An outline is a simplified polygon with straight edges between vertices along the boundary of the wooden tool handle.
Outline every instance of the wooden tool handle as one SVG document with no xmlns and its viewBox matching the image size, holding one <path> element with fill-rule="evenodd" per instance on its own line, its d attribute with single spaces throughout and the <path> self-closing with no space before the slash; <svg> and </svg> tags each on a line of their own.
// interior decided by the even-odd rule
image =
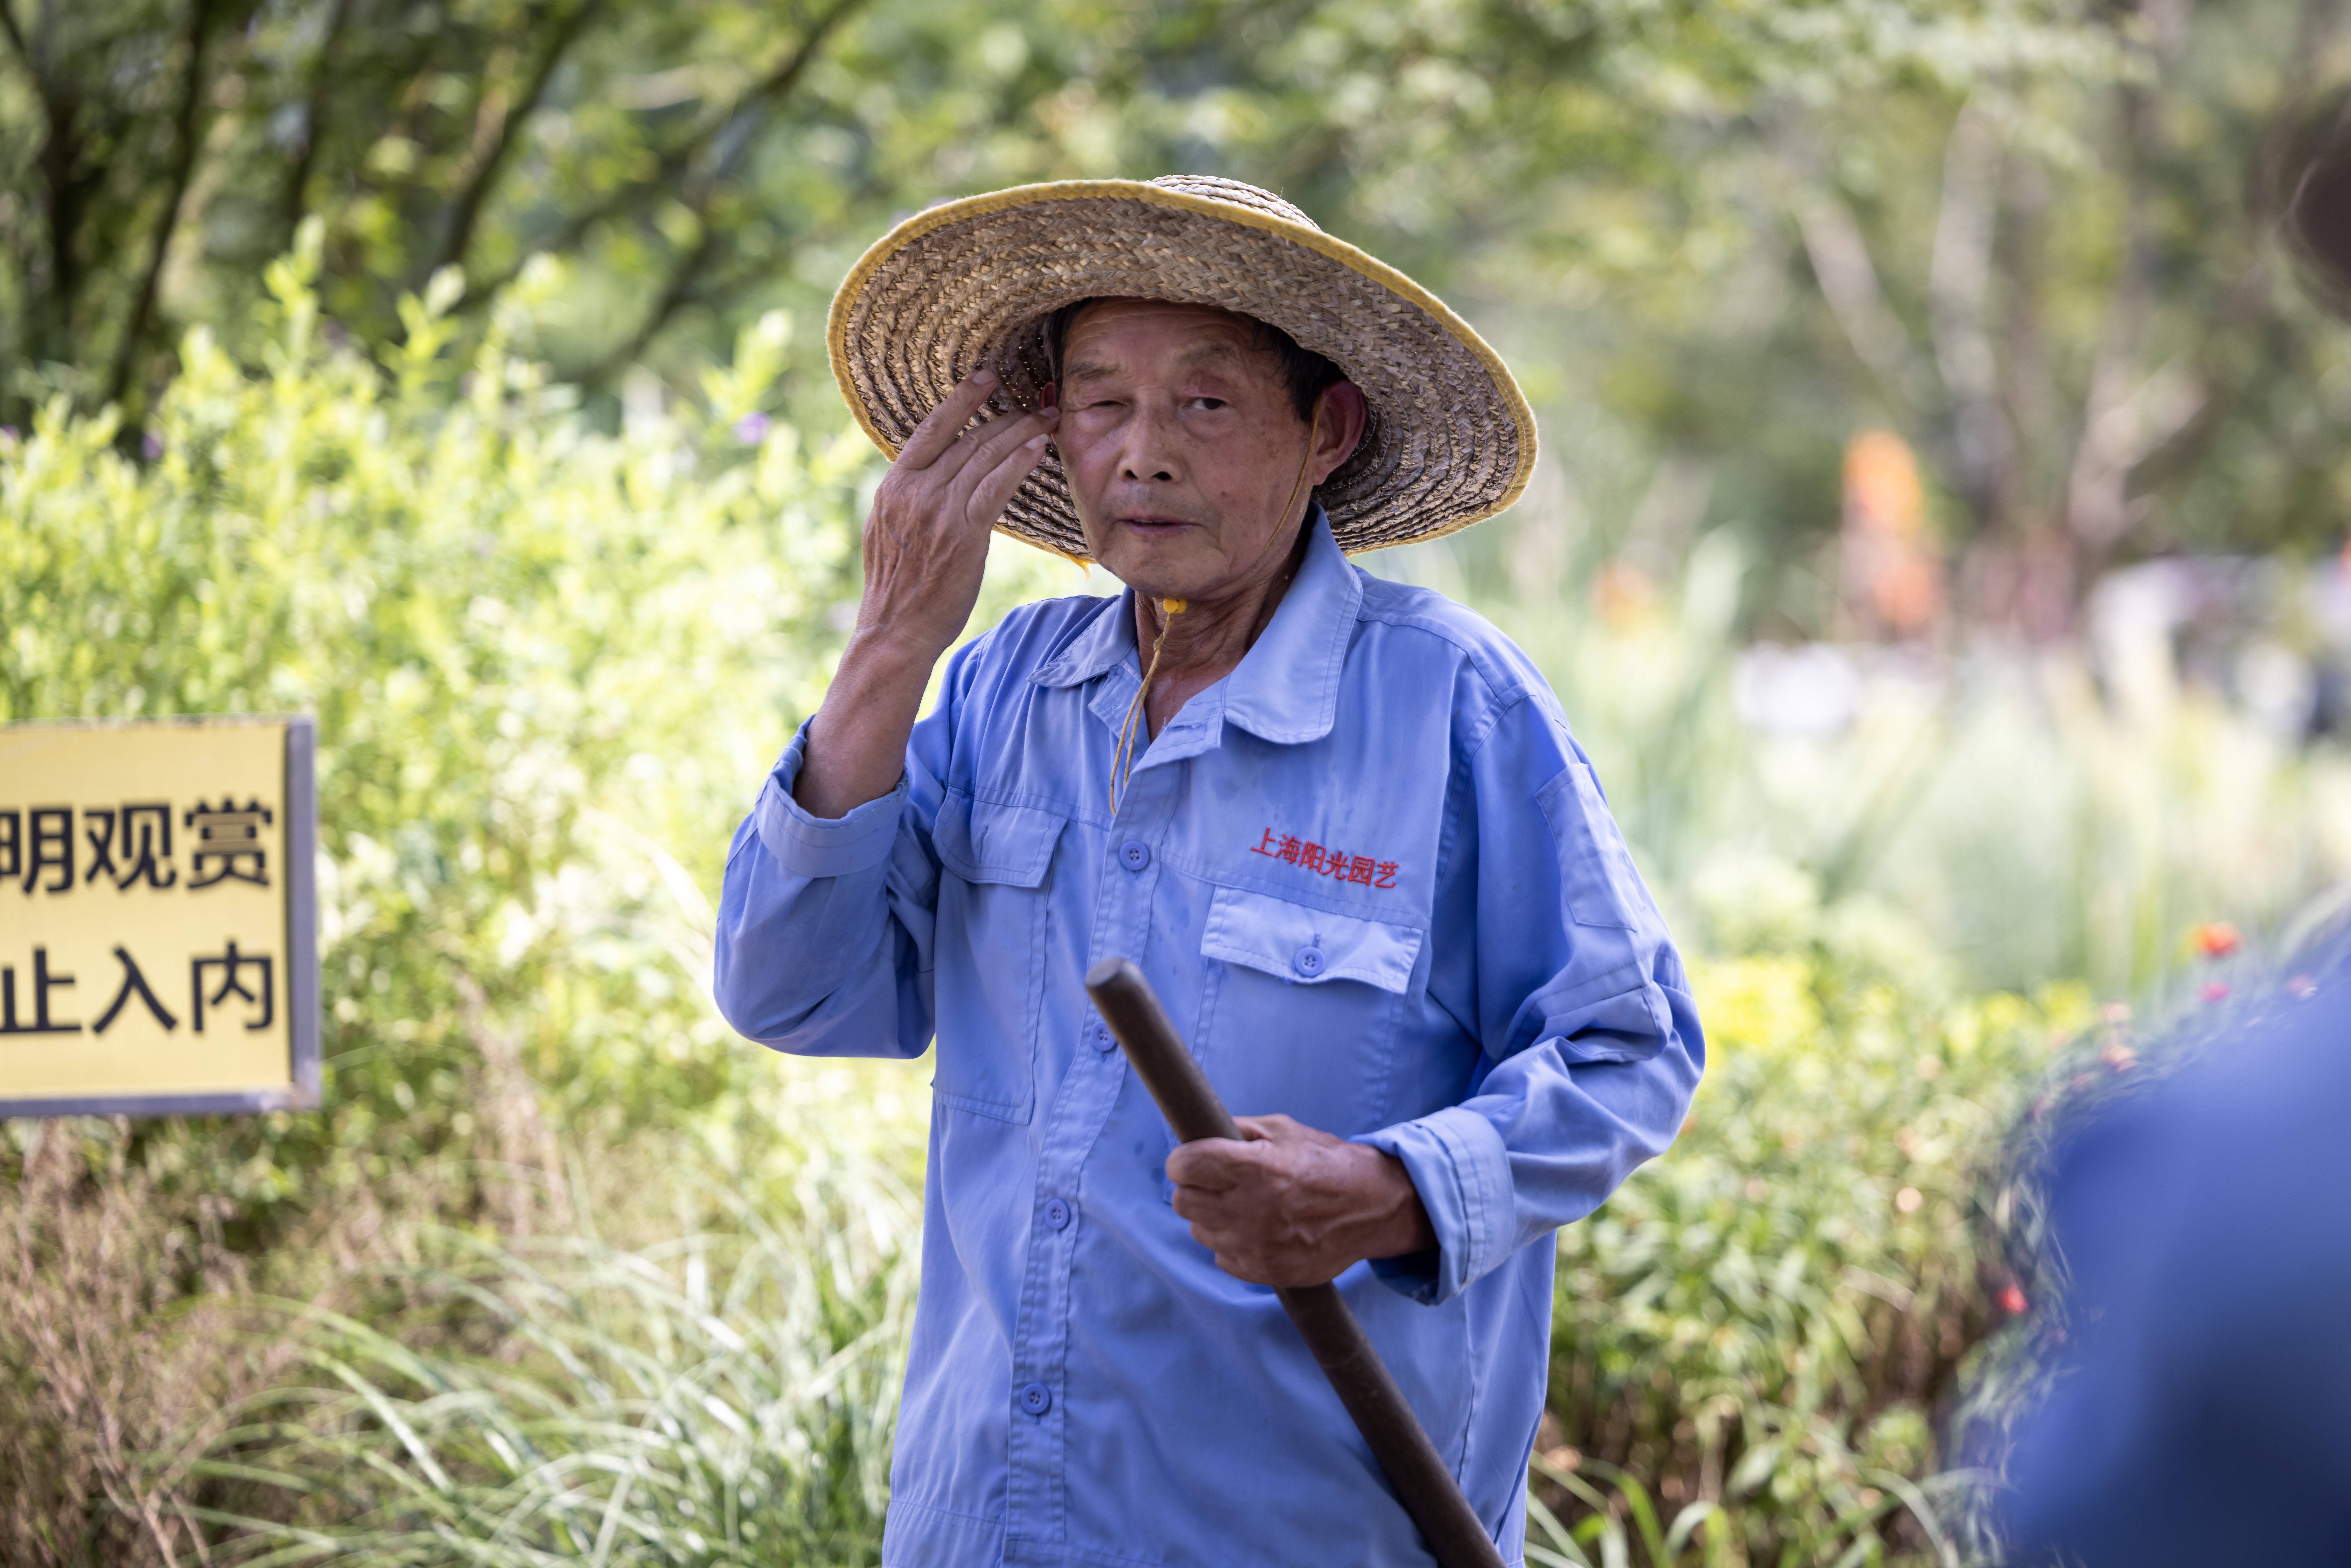
<svg viewBox="0 0 2351 1568">
<path fill-rule="evenodd" d="M 1093 966 L 1084 979 L 1095 1006 L 1181 1143 L 1214 1137 L 1239 1141 L 1242 1134 L 1172 1024 L 1146 978 L 1131 960 L 1114 956 Z"/>
<path fill-rule="evenodd" d="M 1283 1306 L 1443 1568 L 1504 1568 L 1499 1551 L 1334 1284 L 1278 1290 Z M 1093 966 L 1084 979 L 1095 1006 L 1180 1141 L 1240 1137 L 1238 1129 L 1176 1030 L 1140 969 L 1129 960 L 1113 956 Z"/>
</svg>

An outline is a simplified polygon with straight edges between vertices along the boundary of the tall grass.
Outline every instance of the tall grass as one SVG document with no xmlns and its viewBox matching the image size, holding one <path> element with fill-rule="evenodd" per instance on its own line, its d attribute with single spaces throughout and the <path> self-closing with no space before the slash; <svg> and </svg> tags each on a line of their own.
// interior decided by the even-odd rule
<svg viewBox="0 0 2351 1568">
<path fill-rule="evenodd" d="M 877 1562 L 890 1440 L 914 1288 L 913 1207 L 897 1183 L 872 1168 L 834 1166 L 809 1179 L 796 1202 L 754 1206 L 725 1184 L 705 1187 L 727 1223 L 648 1246 L 623 1249 L 586 1234 L 507 1243 L 444 1228 L 421 1237 L 421 1257 L 367 1281 L 365 1315 L 285 1306 L 303 1374 L 242 1403 L 191 1473 L 242 1496 L 246 1508 L 208 1507 L 198 1517 L 231 1531 L 222 1558 L 254 1565 L 328 1560 L 390 1564 L 858 1564 Z"/>
<path fill-rule="evenodd" d="M 1538 1490 L 1530 1498 L 1527 1561 L 1540 1568 L 1628 1568 L 1636 1562 L 1651 1568 L 1720 1568 L 1749 1560 L 1739 1539 L 1737 1510 L 1709 1500 L 1692 1502 L 1666 1516 L 1640 1478 L 1621 1468 L 1588 1459 L 1572 1468 L 1538 1454 L 1531 1466 Z M 1814 1433 L 1811 1439 L 1815 1451 L 1850 1475 L 1826 1498 L 1834 1514 L 1779 1533 L 1770 1555 L 1778 1563 L 1834 1564 L 1838 1568 L 1886 1561 L 1886 1527 L 1902 1514 L 1928 1537 L 1933 1550 L 1922 1559 L 1940 1568 L 1954 1568 L 1959 1558 L 1938 1515 L 1975 1483 L 1968 1474 L 1948 1473 L 1916 1481 L 1900 1472 L 1867 1468 L 1844 1450 L 1833 1433 Z M 1572 1524 L 1543 1500 L 1546 1488 L 1573 1501 L 1582 1511 Z"/>
<path fill-rule="evenodd" d="M 187 1511 L 189 1456 L 169 1452 L 168 1434 L 187 1433 L 198 1447 L 212 1430 L 220 1400 L 265 1383 L 281 1365 L 264 1346 L 252 1357 L 221 1354 L 236 1327 L 247 1266 L 223 1241 L 221 1203 L 172 1213 L 117 1140 L 97 1158 L 71 1128 L 16 1123 L 6 1148 L 12 1180 L 0 1188 L 0 1562 L 34 1567 L 173 1562 L 201 1552 L 202 1528 Z"/>
</svg>

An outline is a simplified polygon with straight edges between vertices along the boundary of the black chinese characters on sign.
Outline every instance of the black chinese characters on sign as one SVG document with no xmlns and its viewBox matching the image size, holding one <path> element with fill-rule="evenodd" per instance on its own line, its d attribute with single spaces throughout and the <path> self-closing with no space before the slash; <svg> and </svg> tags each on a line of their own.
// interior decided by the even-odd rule
<svg viewBox="0 0 2351 1568">
<path fill-rule="evenodd" d="M 269 842 L 263 832 L 277 821 L 273 809 L 256 797 L 240 805 L 225 794 L 216 804 L 202 798 L 183 809 L 167 800 L 127 800 L 102 806 L 42 805 L 0 808 L 0 897 L 11 887 L 26 900 L 155 894 L 198 897 L 227 883 L 270 888 Z M 118 970 L 110 993 L 99 978 L 84 992 L 80 977 L 58 968 L 48 947 L 35 942 L 28 964 L 0 963 L 0 1036 L 108 1034 L 136 1003 L 168 1034 L 186 1020 L 193 1035 L 228 1026 L 256 1033 L 270 1029 L 277 1017 L 276 956 L 248 949 L 229 938 L 215 951 L 191 955 L 184 1004 L 176 1009 L 157 988 L 172 990 L 172 958 L 152 977 L 127 945 L 117 942 L 110 952 Z M 103 996 L 110 998 L 92 1018 L 84 1011 Z"/>
<path fill-rule="evenodd" d="M 216 806 L 202 799 L 177 816 L 185 835 L 189 875 L 183 883 L 174 860 L 174 811 L 169 801 L 151 801 L 79 808 L 83 856 L 77 878 L 76 807 L 65 805 L 0 809 L 0 887 L 15 883 L 25 896 L 68 894 L 79 886 L 107 883 L 120 893 L 141 887 L 164 892 L 179 887 L 194 894 L 231 880 L 268 888 L 267 850 L 261 831 L 276 821 L 274 811 L 256 798 L 240 807 L 226 794 Z"/>
<path fill-rule="evenodd" d="M 206 1032 L 208 1007 L 217 1026 L 222 1007 L 234 996 L 245 1004 L 243 1028 L 250 1033 L 269 1030 L 276 1018 L 275 963 L 271 954 L 242 952 L 236 941 L 229 940 L 222 952 L 191 959 L 189 1000 L 192 1033 Z M 47 947 L 33 948 L 28 994 L 29 1022 L 20 1016 L 16 967 L 0 964 L 0 1036 L 81 1033 L 85 1024 L 57 1016 L 52 993 L 77 987 L 77 976 L 53 972 Z M 128 948 L 118 944 L 111 951 L 121 971 L 120 986 L 107 1007 L 87 1029 L 101 1037 L 113 1026 L 135 997 L 167 1033 L 177 1030 L 180 1019 L 158 997 L 144 973 Z"/>
</svg>

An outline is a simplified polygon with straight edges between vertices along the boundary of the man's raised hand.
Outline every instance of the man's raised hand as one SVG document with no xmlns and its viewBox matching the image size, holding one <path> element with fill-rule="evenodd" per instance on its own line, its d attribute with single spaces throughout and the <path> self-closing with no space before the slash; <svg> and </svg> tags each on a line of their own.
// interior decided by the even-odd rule
<svg viewBox="0 0 2351 1568">
<path fill-rule="evenodd" d="M 880 486 L 863 533 L 864 586 L 856 634 L 859 640 L 881 642 L 928 665 L 953 644 L 977 604 L 991 531 L 1017 488 L 1040 462 L 1060 415 L 1053 406 L 964 429 L 996 387 L 996 375 L 984 369 L 968 377 L 916 427 Z"/>
<path fill-rule="evenodd" d="M 810 728 L 793 796 L 804 810 L 820 819 L 836 820 L 895 788 L 923 695 L 936 662 L 960 634 L 977 601 L 992 527 L 1021 482 L 1041 459 L 1059 416 L 1055 407 L 964 429 L 997 383 L 984 370 L 963 382 L 914 432 L 881 484 L 863 532 L 864 586 L 856 629 Z"/>
</svg>

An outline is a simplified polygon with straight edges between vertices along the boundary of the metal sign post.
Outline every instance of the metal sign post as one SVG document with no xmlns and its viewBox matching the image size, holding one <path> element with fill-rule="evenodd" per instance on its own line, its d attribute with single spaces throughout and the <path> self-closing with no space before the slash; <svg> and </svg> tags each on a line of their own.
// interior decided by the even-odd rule
<svg viewBox="0 0 2351 1568">
<path fill-rule="evenodd" d="M 316 1106 L 319 1098 L 319 968 L 314 878 L 316 844 L 315 727 L 308 717 L 212 717 L 0 727 L 0 1116 L 154 1115 L 266 1111 Z"/>
</svg>

